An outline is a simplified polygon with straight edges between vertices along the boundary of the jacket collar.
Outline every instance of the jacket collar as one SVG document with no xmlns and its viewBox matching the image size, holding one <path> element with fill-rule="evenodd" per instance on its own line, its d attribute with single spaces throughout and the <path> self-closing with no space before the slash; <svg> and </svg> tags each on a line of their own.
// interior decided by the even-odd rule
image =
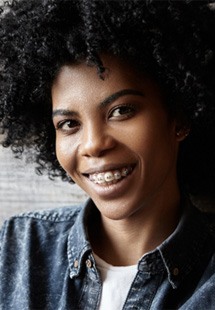
<svg viewBox="0 0 215 310">
<path fill-rule="evenodd" d="M 209 259 L 214 251 L 215 239 L 212 235 L 204 213 L 200 212 L 197 208 L 193 206 L 189 200 L 185 201 L 184 211 L 180 221 L 177 227 L 173 233 L 157 248 L 160 254 L 167 272 L 169 281 L 173 288 L 177 288 L 181 281 L 204 259 Z"/>
<path fill-rule="evenodd" d="M 159 246 L 153 251 L 144 255 L 142 259 L 138 263 L 141 270 L 141 266 L 148 268 L 152 273 L 155 268 L 157 273 L 162 269 L 166 269 L 168 275 L 168 279 L 173 288 L 177 288 L 180 283 L 189 272 L 201 261 L 203 256 L 208 255 L 208 260 L 214 250 L 215 243 L 215 239 L 210 232 L 210 228 L 207 222 L 205 215 L 194 207 L 188 200 L 184 206 L 184 210 L 178 225 L 174 232 Z M 94 272 L 94 278 L 98 280 L 99 277 L 95 267 L 95 261 L 92 255 L 92 250 L 87 231 L 87 227 L 95 210 L 95 206 L 92 200 L 90 198 L 85 204 L 78 216 L 75 223 L 70 232 L 68 239 L 68 252 L 67 250 L 71 278 L 79 276 L 86 262 L 91 262 Z M 162 262 L 155 266 L 152 261 L 156 260 Z"/>
</svg>

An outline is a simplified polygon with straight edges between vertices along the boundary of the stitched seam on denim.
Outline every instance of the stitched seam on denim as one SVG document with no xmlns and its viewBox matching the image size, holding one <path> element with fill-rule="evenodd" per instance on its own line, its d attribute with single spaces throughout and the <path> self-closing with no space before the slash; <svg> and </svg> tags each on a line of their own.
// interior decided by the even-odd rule
<svg viewBox="0 0 215 310">
<path fill-rule="evenodd" d="M 26 213 L 20 214 L 13 216 L 9 219 L 9 221 L 19 219 L 31 219 L 44 221 L 49 222 L 68 222 L 74 219 L 74 221 L 81 210 L 81 208 L 80 208 L 70 212 L 72 213 L 66 216 L 62 214 L 62 217 L 58 214 L 55 216 L 51 214 L 35 213 Z"/>
</svg>

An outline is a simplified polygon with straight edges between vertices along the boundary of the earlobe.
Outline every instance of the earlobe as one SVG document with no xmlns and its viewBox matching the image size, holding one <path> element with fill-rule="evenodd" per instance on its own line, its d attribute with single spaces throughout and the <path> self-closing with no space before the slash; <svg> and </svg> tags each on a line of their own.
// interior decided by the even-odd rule
<svg viewBox="0 0 215 310">
<path fill-rule="evenodd" d="M 179 142 L 184 140 L 189 134 L 190 132 L 190 128 L 184 127 L 180 128 L 181 129 L 177 128 L 176 131 L 176 137 Z"/>
</svg>

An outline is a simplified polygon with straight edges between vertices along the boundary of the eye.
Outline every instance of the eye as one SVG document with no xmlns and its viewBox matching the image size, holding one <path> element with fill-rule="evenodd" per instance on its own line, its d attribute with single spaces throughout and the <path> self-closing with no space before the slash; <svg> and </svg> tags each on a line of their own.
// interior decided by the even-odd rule
<svg viewBox="0 0 215 310">
<path fill-rule="evenodd" d="M 65 121 L 61 121 L 57 123 L 56 130 L 58 130 L 68 133 L 74 133 L 79 129 L 80 125 L 80 123 L 76 120 L 63 120 Z"/>
<path fill-rule="evenodd" d="M 126 119 L 134 115 L 135 111 L 135 108 L 133 106 L 127 105 L 121 105 L 123 106 L 118 106 L 112 109 L 109 115 L 109 119 L 119 119 L 121 120 Z"/>
</svg>

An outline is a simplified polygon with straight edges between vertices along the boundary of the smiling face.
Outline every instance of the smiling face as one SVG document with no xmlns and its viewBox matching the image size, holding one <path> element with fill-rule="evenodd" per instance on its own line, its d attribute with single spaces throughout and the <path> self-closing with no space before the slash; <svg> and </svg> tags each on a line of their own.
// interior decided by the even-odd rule
<svg viewBox="0 0 215 310">
<path fill-rule="evenodd" d="M 99 78 L 95 67 L 90 67 L 85 64 L 67 65 L 63 66 L 55 79 L 52 89 L 53 111 L 53 120 L 56 131 L 56 154 L 61 165 L 71 177 L 92 199 L 100 211 L 103 217 L 114 219 L 123 219 L 139 213 L 150 205 L 152 209 L 160 201 L 162 205 L 168 200 L 170 195 L 174 195 L 178 190 L 176 172 L 177 155 L 179 142 L 176 133 L 176 126 L 175 121 L 171 120 L 164 106 L 164 99 L 157 84 L 145 76 L 141 76 L 127 64 L 114 57 L 106 56 L 102 58 L 105 67 L 108 68 L 105 80 Z"/>
</svg>

